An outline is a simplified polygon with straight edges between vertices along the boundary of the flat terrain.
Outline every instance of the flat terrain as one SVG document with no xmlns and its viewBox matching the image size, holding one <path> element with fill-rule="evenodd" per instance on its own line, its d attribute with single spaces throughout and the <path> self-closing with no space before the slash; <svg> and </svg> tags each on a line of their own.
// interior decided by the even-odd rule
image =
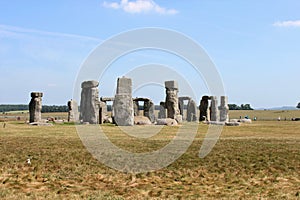
<svg viewBox="0 0 300 200">
<path fill-rule="evenodd" d="M 186 153 L 168 167 L 157 171 L 133 175 L 122 173 L 107 167 L 95 159 L 91 155 L 84 147 L 78 136 L 74 125 L 68 124 L 56 124 L 50 127 L 42 127 L 30 126 L 21 121 L 4 122 L 0 122 L 0 199 L 217 199 L 300 199 L 300 122 L 288 121 L 257 121 L 251 124 L 243 125 L 239 127 L 224 127 L 222 134 L 217 144 L 208 156 L 203 159 L 198 158 L 199 151 L 208 126 L 200 123 L 196 138 Z M 164 127 L 160 133 L 148 139 L 139 139 L 131 137 L 121 132 L 120 128 L 110 125 L 103 125 L 102 128 L 113 143 L 121 148 L 134 152 L 146 152 L 161 148 L 171 140 L 179 127 Z M 240 116 L 255 114 L 259 118 L 264 114 L 267 119 L 277 118 L 279 114 L 284 118 L 282 113 L 273 113 L 277 111 L 271 111 L 267 114 L 261 111 L 251 113 L 231 113 L 236 119 Z M 138 132 L 143 133 L 150 126 L 140 127 L 133 127 Z M 285 111 L 291 115 L 298 115 L 298 111 Z M 65 114 L 49 114 L 49 116 L 60 116 L 64 118 Z M 31 157 L 31 165 L 26 164 L 26 158 Z"/>
</svg>

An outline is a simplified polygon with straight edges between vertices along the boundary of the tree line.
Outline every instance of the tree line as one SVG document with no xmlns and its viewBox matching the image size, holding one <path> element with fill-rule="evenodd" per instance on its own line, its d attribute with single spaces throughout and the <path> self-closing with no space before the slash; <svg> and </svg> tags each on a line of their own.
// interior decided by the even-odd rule
<svg viewBox="0 0 300 200">
<path fill-rule="evenodd" d="M 255 109 L 251 108 L 251 105 L 249 104 L 242 104 L 239 106 L 235 104 L 228 104 L 229 108 L 229 110 L 253 110 Z"/>
<path fill-rule="evenodd" d="M 29 105 L 25 104 L 19 104 L 15 105 L 9 104 L 1 104 L 0 107 L 0 112 L 4 112 L 15 111 L 25 111 L 29 110 Z M 42 111 L 43 113 L 50 112 L 67 112 L 68 110 L 68 106 L 62 105 L 43 105 L 42 107 Z"/>
<path fill-rule="evenodd" d="M 0 112 L 19 111 L 24 111 L 29 110 L 29 106 L 25 104 L 19 104 L 15 105 L 11 104 L 1 104 L 0 107 Z M 50 112 L 68 112 L 68 106 L 64 105 L 43 105 L 42 107 L 42 111 L 43 113 Z M 235 104 L 228 104 L 229 108 L 229 110 L 253 110 L 253 108 L 251 108 L 250 104 L 242 104 L 239 106 Z M 108 112 L 112 110 L 112 106 L 108 104 L 107 108 Z M 159 110 L 160 109 L 160 105 L 155 105 L 155 110 Z M 140 110 L 144 109 L 143 108 L 141 105 Z M 184 109 L 186 109 L 186 104 L 185 107 Z M 300 109 L 300 106 L 299 107 Z"/>
</svg>

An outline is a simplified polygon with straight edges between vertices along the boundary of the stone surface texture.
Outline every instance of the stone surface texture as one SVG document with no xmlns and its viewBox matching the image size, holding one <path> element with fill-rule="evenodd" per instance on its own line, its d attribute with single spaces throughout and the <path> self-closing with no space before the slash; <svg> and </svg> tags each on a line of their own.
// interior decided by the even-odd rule
<svg viewBox="0 0 300 200">
<path fill-rule="evenodd" d="M 87 122 L 90 124 L 98 124 L 99 122 L 99 106 L 100 108 L 99 94 L 98 87 L 99 83 L 96 81 L 84 81 L 81 86 L 82 90 L 81 93 L 80 112 L 80 119 L 83 123 Z"/>
<path fill-rule="evenodd" d="M 42 99 L 43 93 L 39 92 L 32 92 L 31 95 L 31 100 L 29 104 L 30 119 L 29 122 L 31 123 L 36 122 L 40 122 L 41 120 L 42 101 Z"/>
<path fill-rule="evenodd" d="M 167 110 L 167 118 L 175 119 L 178 123 L 181 123 L 182 121 L 182 115 L 180 115 L 179 105 L 178 96 L 178 91 L 179 93 L 177 81 L 165 81 L 166 97 L 165 103 L 165 107 Z"/>
<path fill-rule="evenodd" d="M 123 78 L 118 78 L 117 83 L 117 92 L 115 96 L 113 104 L 114 122 L 119 126 L 130 126 L 134 125 L 134 112 L 132 94 L 132 82 L 130 78 L 122 77 Z"/>
<path fill-rule="evenodd" d="M 70 100 L 70 102 L 69 100 L 67 104 L 68 108 L 68 122 L 78 122 L 79 120 L 78 104 L 77 103 L 75 100 Z"/>
</svg>

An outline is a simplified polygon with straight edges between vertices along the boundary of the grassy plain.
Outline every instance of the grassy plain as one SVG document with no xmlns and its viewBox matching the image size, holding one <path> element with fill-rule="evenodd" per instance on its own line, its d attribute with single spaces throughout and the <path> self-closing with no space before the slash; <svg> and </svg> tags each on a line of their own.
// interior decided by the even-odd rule
<svg viewBox="0 0 300 200">
<path fill-rule="evenodd" d="M 300 199 L 300 122 L 284 121 L 257 121 L 252 124 L 243 125 L 239 127 L 224 127 L 222 134 L 217 144 L 208 156 L 203 159 L 198 158 L 199 151 L 207 130 L 207 125 L 200 124 L 195 140 L 185 154 L 169 166 L 157 171 L 134 175 L 119 172 L 104 165 L 95 159 L 91 155 L 84 147 L 76 132 L 75 125 L 59 124 L 49 127 L 42 127 L 30 126 L 21 121 L 6 122 L 6 128 L 2 126 L 4 122 L 0 122 L 0 199 L 217 199 Z M 164 127 L 159 134 L 149 139 L 137 139 L 122 133 L 118 127 L 103 124 L 102 128 L 113 143 L 129 151 L 141 152 L 154 150 L 164 146 L 169 142 L 177 131 L 178 127 Z M 135 130 L 142 133 L 150 127 L 137 126 Z M 272 118 L 279 113 L 270 112 L 267 118 Z M 26 164 L 26 158 L 31 157 L 31 165 Z M 239 117 L 245 113 L 230 113 Z M 257 117 L 260 113 L 254 113 Z M 58 114 L 63 118 L 64 114 Z"/>
</svg>

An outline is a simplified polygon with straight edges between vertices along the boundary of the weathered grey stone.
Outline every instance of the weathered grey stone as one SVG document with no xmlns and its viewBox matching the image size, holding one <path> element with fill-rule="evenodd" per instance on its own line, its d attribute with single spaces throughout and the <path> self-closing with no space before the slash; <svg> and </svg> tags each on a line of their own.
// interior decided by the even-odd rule
<svg viewBox="0 0 300 200">
<path fill-rule="evenodd" d="M 166 118 L 167 114 L 167 111 L 165 107 L 165 102 L 160 102 L 160 109 L 158 114 L 158 118 L 161 119 L 162 119 Z"/>
<path fill-rule="evenodd" d="M 205 122 L 208 124 L 215 125 L 217 125 L 224 126 L 225 124 L 225 122 L 214 121 Z"/>
<path fill-rule="evenodd" d="M 237 122 L 250 124 L 252 123 L 252 120 L 250 119 L 239 119 L 239 121 Z"/>
<path fill-rule="evenodd" d="M 144 116 L 148 117 L 151 122 L 153 123 L 155 122 L 154 103 L 150 100 L 146 101 L 144 101 Z"/>
<path fill-rule="evenodd" d="M 225 125 L 228 126 L 240 126 L 240 123 L 238 122 L 225 122 Z"/>
<path fill-rule="evenodd" d="M 100 101 L 99 106 L 99 124 L 102 124 L 106 122 L 106 121 L 109 117 L 107 111 L 107 106 L 106 102 L 102 101 Z"/>
<path fill-rule="evenodd" d="M 194 100 L 190 99 L 192 100 L 189 100 L 187 107 L 187 120 L 188 122 L 197 121 L 197 106 Z"/>
<path fill-rule="evenodd" d="M 100 124 L 107 123 L 112 123 L 113 121 L 111 117 L 109 117 L 107 107 L 107 102 L 114 101 L 114 97 L 101 97 L 100 100 L 99 117 L 99 122 Z M 112 110 L 112 114 L 113 112 L 113 107 L 111 108 Z"/>
<path fill-rule="evenodd" d="M 79 120 L 78 104 L 77 103 L 75 100 L 70 100 L 70 102 L 69 100 L 67 104 L 68 106 L 68 122 L 78 122 Z"/>
<path fill-rule="evenodd" d="M 134 100 L 133 98 L 134 112 L 134 116 L 140 116 L 139 106 L 139 102 L 143 102 L 143 116 L 148 117 L 151 122 L 154 123 L 155 121 L 154 106 L 153 102 L 149 99 L 147 98 L 135 98 Z"/>
<path fill-rule="evenodd" d="M 181 116 L 182 114 L 182 119 L 185 120 L 186 120 L 187 116 L 185 115 L 184 114 L 184 108 L 185 106 L 184 101 L 188 101 L 188 104 L 191 99 L 191 97 L 185 96 L 184 97 L 180 97 L 178 98 L 179 104 L 179 108 Z"/>
<path fill-rule="evenodd" d="M 178 120 L 179 124 L 182 120 L 182 116 L 180 114 L 178 99 L 178 85 L 176 81 L 167 81 L 165 82 L 166 94 L 165 107 L 167 110 L 167 117 L 173 119 Z"/>
<path fill-rule="evenodd" d="M 211 98 L 211 102 L 210 115 L 210 121 L 219 121 L 219 114 L 218 105 L 218 101 L 216 96 L 212 96 Z"/>
<path fill-rule="evenodd" d="M 162 125 L 173 126 L 177 126 L 178 124 L 176 120 L 174 119 L 168 118 L 164 118 L 166 119 L 157 119 L 157 121 L 156 125 Z"/>
<path fill-rule="evenodd" d="M 92 80 L 90 81 L 86 81 L 82 82 L 81 87 L 82 88 L 94 88 L 99 86 L 99 82 L 95 81 L 96 80 Z"/>
<path fill-rule="evenodd" d="M 135 116 L 134 119 L 134 124 L 137 125 L 151 125 L 152 124 L 149 118 L 145 116 Z"/>
<path fill-rule="evenodd" d="M 219 106 L 220 116 L 220 121 L 223 122 L 228 122 L 229 118 L 228 112 L 229 114 L 228 98 L 227 96 L 221 96 L 221 105 Z"/>
<path fill-rule="evenodd" d="M 52 123 L 38 122 L 31 122 L 33 123 L 29 123 L 29 125 L 36 126 L 53 126 L 53 124 Z"/>
<path fill-rule="evenodd" d="M 134 116 L 139 116 L 140 115 L 139 106 L 139 101 L 135 100 L 133 102 L 134 112 Z"/>
<path fill-rule="evenodd" d="M 203 121 L 207 120 L 208 121 L 210 120 L 209 113 L 210 113 L 209 108 L 209 103 L 210 97 L 208 96 L 203 96 L 200 102 L 200 104 L 199 108 L 200 112 L 199 121 Z"/>
<path fill-rule="evenodd" d="M 131 92 L 132 90 L 132 85 L 131 80 L 130 78 L 122 77 L 123 78 L 118 78 L 117 85 L 117 92 L 113 103 L 114 119 L 115 123 L 119 126 L 130 126 L 134 125 L 134 118 L 133 101 Z"/>
<path fill-rule="evenodd" d="M 123 78 L 118 78 L 117 86 L 117 90 L 116 93 L 119 94 L 130 94 L 131 96 L 132 92 L 132 82 L 130 78 L 122 77 Z"/>
<path fill-rule="evenodd" d="M 110 101 L 114 101 L 114 97 L 102 97 L 101 96 L 100 101 L 105 102 Z"/>
<path fill-rule="evenodd" d="M 91 124 L 98 124 L 99 122 L 99 106 L 100 108 L 99 93 L 98 88 L 97 88 L 99 84 L 97 81 L 86 81 L 82 83 L 81 99 L 80 106 L 80 120 L 83 122 L 88 122 Z"/>
<path fill-rule="evenodd" d="M 43 93 L 39 92 L 32 92 L 31 95 L 31 100 L 29 104 L 30 119 L 29 121 L 30 123 L 35 122 L 40 122 L 41 120 L 42 101 L 42 99 Z"/>
</svg>

